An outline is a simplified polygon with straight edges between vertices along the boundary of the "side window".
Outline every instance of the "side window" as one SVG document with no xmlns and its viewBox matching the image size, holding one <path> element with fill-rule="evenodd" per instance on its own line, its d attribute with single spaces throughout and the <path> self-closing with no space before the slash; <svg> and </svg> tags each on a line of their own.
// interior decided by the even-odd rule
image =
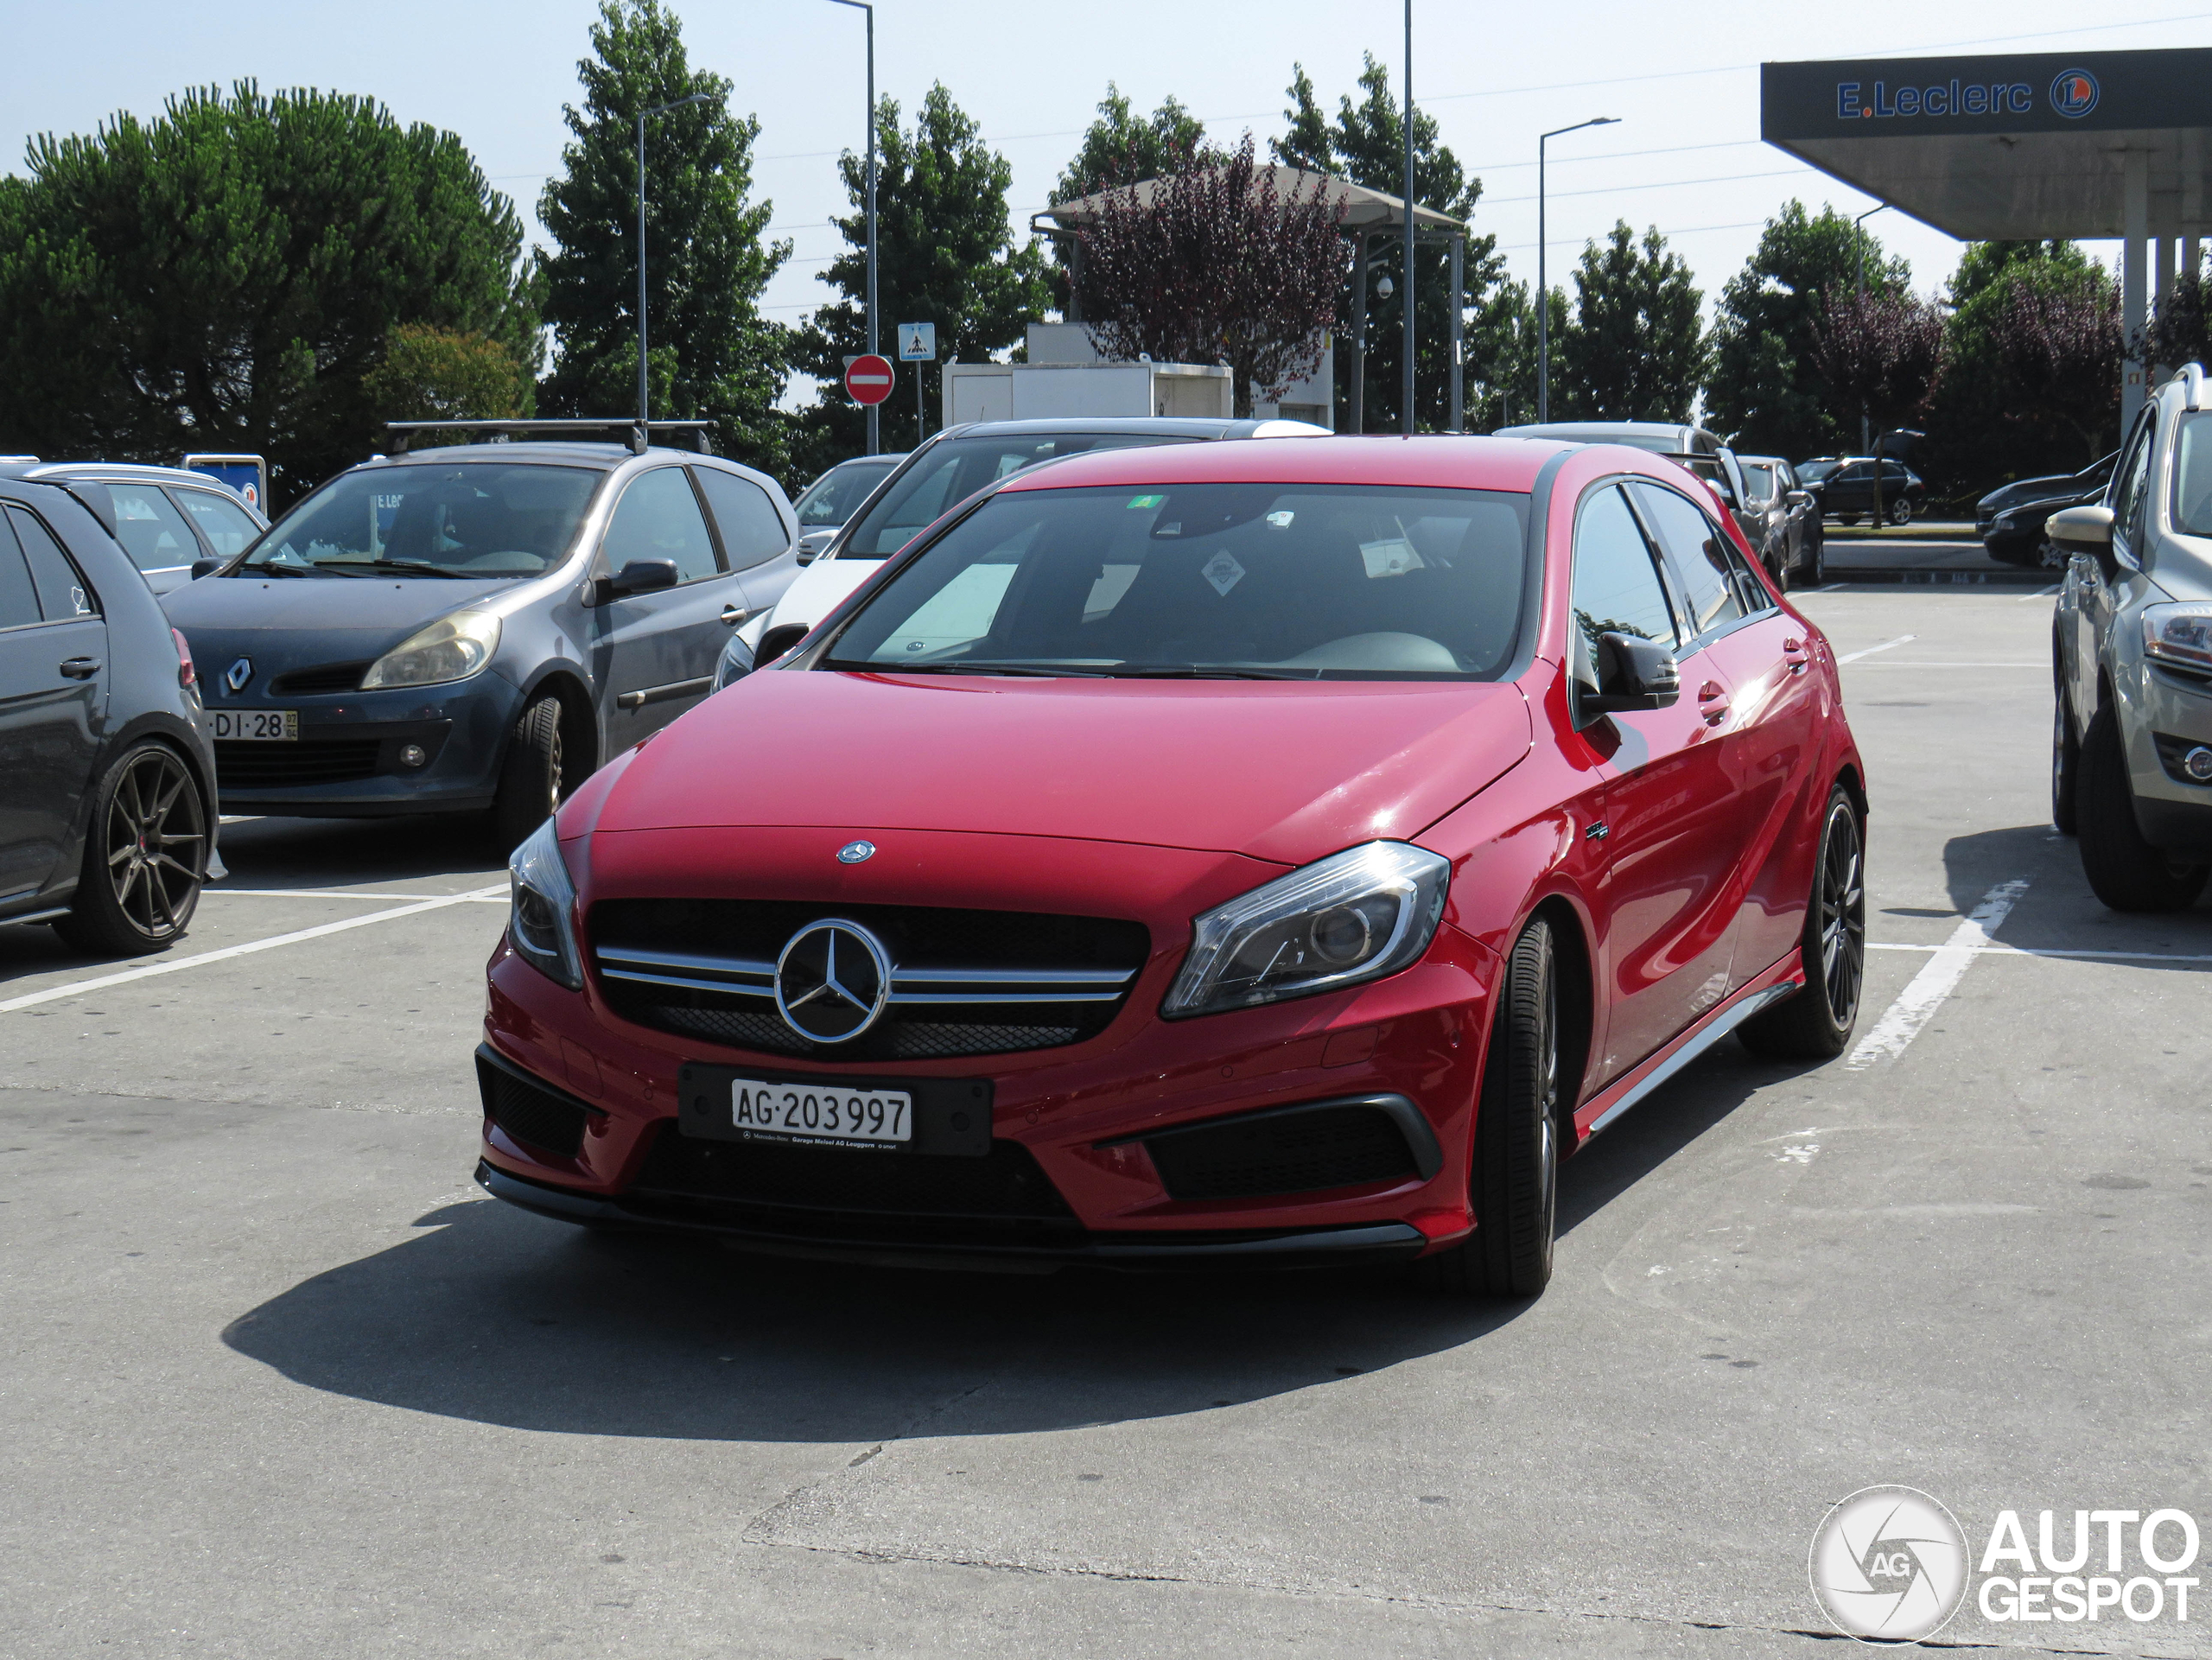
<svg viewBox="0 0 2212 1660">
<path fill-rule="evenodd" d="M 0 512 L 0 629 L 14 628 L 38 623 L 43 618 L 28 566 L 4 512 Z"/>
<path fill-rule="evenodd" d="M 178 489 L 173 497 L 189 515 L 217 557 L 228 557 L 238 554 L 259 536 L 260 531 L 248 514 L 233 502 L 207 490 Z"/>
<path fill-rule="evenodd" d="M 1592 657 L 1599 634 L 1608 632 L 1627 633 L 1676 649 L 1681 642 L 1676 622 L 1649 545 L 1617 486 L 1608 485 L 1586 498 L 1579 514 L 1574 543 L 1571 604 L 1577 629 L 1575 677 L 1588 684 L 1592 682 Z"/>
<path fill-rule="evenodd" d="M 671 560 L 676 564 L 679 582 L 690 582 L 720 574 L 720 565 L 685 467 L 670 465 L 645 473 L 629 483 L 614 512 L 603 544 L 603 563 L 610 574 L 635 561 Z"/>
<path fill-rule="evenodd" d="M 1735 582 L 1736 573 L 1726 539 L 1700 509 L 1681 495 L 1653 484 L 1639 482 L 1631 487 L 1666 550 L 1690 607 L 1689 631 L 1695 638 L 1707 635 L 1745 614 Z"/>
<path fill-rule="evenodd" d="M 32 574 L 43 616 L 49 622 L 99 614 L 97 601 L 89 586 L 45 525 L 21 507 L 10 507 L 10 515 Z"/>
<path fill-rule="evenodd" d="M 2115 534 L 2133 548 L 2139 546 L 2141 515 L 2145 503 L 2149 470 L 2155 439 L 2155 420 L 2147 415 L 2139 426 L 2129 455 L 2116 476 L 2118 480 L 2113 508 Z"/>
<path fill-rule="evenodd" d="M 730 473 L 703 467 L 694 470 L 714 516 L 731 570 L 744 570 L 784 553 L 791 544 L 783 520 L 766 493 L 753 482 Z"/>
<path fill-rule="evenodd" d="M 140 571 L 151 571 L 188 565 L 200 556 L 199 543 L 179 511 L 156 486 L 130 483 L 111 483 L 105 486 L 113 506 L 118 539 Z"/>
</svg>

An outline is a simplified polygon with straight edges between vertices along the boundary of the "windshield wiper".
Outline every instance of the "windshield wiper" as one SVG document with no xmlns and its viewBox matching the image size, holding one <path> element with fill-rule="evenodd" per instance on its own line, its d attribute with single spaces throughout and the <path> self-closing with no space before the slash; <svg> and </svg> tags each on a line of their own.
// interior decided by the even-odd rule
<svg viewBox="0 0 2212 1660">
<path fill-rule="evenodd" d="M 852 671 L 909 674 L 979 674 L 1033 677 L 1109 677 L 1116 671 L 1096 666 L 1050 666 L 1024 664 L 1004 664 L 984 662 L 952 662 L 904 664 L 857 663 L 834 660 L 822 665 L 829 669 Z"/>
<path fill-rule="evenodd" d="M 223 574 L 229 576 L 254 576 L 311 578 L 322 575 L 319 570 L 297 564 L 272 562 L 262 564 L 243 563 Z"/>
<path fill-rule="evenodd" d="M 372 560 L 320 560 L 313 562 L 318 569 L 374 573 L 397 571 L 410 575 L 461 580 L 475 580 L 465 573 L 438 566 L 429 561 L 379 558 Z"/>
<path fill-rule="evenodd" d="M 1306 681 L 1318 679 L 1322 672 L 1319 669 L 1290 670 L 1194 665 L 1135 665 L 1106 671 L 1116 677 L 1153 677 Z"/>
</svg>

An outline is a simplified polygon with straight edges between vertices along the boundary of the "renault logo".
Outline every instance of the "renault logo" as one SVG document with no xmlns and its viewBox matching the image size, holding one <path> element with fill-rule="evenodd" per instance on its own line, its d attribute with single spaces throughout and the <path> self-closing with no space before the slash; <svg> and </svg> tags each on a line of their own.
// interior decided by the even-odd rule
<svg viewBox="0 0 2212 1660">
<path fill-rule="evenodd" d="M 887 1002 L 893 970 L 887 951 L 876 937 L 856 922 L 828 918 L 803 928 L 788 941 L 778 960 L 774 988 L 777 1006 L 785 1022 L 799 1035 L 815 1042 L 840 1043 L 859 1037 L 874 1023 Z"/>
<path fill-rule="evenodd" d="M 252 677 L 253 666 L 249 658 L 241 657 L 232 665 L 224 676 L 225 684 L 232 693 L 235 694 L 242 691 Z"/>
</svg>

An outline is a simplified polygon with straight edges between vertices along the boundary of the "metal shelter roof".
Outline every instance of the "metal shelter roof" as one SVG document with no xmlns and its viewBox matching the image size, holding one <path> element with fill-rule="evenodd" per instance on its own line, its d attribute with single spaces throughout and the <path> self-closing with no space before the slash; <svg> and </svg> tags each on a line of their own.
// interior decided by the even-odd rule
<svg viewBox="0 0 2212 1660">
<path fill-rule="evenodd" d="M 1960 239 L 2106 239 L 2126 235 L 2126 156 L 2132 150 L 2147 156 L 2149 233 L 2193 236 L 2212 232 L 2212 48 L 1767 63 L 1762 66 L 1761 137 L 1828 174 Z"/>
<path fill-rule="evenodd" d="M 1352 234 L 1402 228 L 1406 221 L 1404 200 L 1330 175 L 1285 166 L 1263 164 L 1254 169 L 1255 181 L 1263 175 L 1270 179 L 1280 199 L 1309 199 L 1318 190 L 1325 200 L 1344 204 L 1341 229 Z M 1121 192 L 1109 189 L 1057 204 L 1033 218 L 1067 229 L 1096 217 L 1101 205 Z M 1414 211 L 1415 233 L 1445 237 L 1465 233 L 1466 224 L 1439 211 L 1416 205 Z M 1140 206 L 1148 205 L 1160 181 L 1157 179 L 1142 181 L 1130 187 Z"/>
</svg>

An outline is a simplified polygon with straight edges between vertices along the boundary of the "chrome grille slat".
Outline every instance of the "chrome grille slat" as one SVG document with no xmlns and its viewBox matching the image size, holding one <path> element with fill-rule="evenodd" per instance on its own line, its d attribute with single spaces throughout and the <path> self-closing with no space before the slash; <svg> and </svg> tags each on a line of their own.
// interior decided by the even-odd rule
<svg viewBox="0 0 2212 1660">
<path fill-rule="evenodd" d="M 1111 1002 L 1120 1000 L 1136 970 L 1088 970 L 912 969 L 895 967 L 887 1002 L 905 1005 L 995 1004 Z M 630 982 L 772 998 L 775 964 L 749 960 L 611 945 L 595 951 L 601 976 Z M 650 970 L 690 970 L 691 974 L 655 973 Z"/>
</svg>

